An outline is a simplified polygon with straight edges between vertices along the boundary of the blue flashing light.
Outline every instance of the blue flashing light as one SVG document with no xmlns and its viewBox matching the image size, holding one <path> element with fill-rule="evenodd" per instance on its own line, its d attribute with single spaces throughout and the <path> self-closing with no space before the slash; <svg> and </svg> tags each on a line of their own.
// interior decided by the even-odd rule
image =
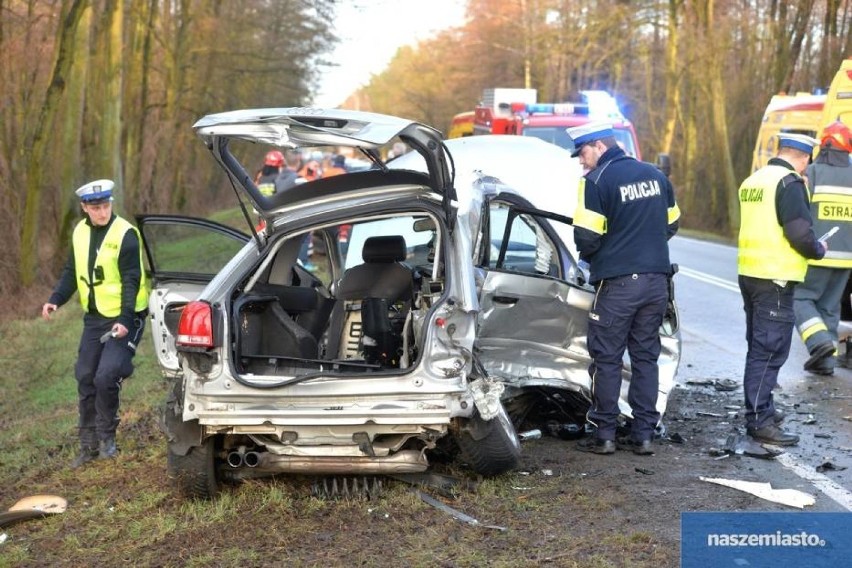
<svg viewBox="0 0 852 568">
<path fill-rule="evenodd" d="M 550 103 L 531 103 L 526 105 L 526 112 L 532 114 L 552 114 L 554 111 L 554 105 Z"/>
<path fill-rule="evenodd" d="M 605 119 L 626 120 L 618 105 L 617 101 L 610 93 L 600 90 L 585 90 L 580 92 L 584 99 L 588 104 L 590 110 L 589 115 L 597 119 Z"/>
<path fill-rule="evenodd" d="M 589 107 L 587 104 L 567 103 L 532 103 L 526 105 L 525 109 L 527 114 L 576 115 L 589 115 Z"/>
</svg>

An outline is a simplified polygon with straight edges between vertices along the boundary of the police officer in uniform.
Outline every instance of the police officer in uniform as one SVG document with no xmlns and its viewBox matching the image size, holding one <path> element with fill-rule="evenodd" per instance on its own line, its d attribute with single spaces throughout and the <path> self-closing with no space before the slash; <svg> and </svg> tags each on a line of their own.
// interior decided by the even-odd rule
<svg viewBox="0 0 852 568">
<path fill-rule="evenodd" d="M 659 333 L 668 301 L 668 280 L 671 276 L 668 241 L 677 231 L 680 214 L 670 181 L 655 167 L 630 157 L 617 145 L 611 123 L 593 123 L 566 130 L 576 146 L 572 156 L 579 156 L 582 165 L 589 170 L 581 181 L 574 219 L 575 240 L 582 261 L 590 263 L 590 280 L 597 292 L 589 315 L 587 344 L 592 361 L 590 368 L 593 400 L 586 419 L 596 427 L 595 434 L 578 442 L 578 449 L 599 454 L 614 453 L 622 375 L 622 360 L 625 349 L 629 353 L 632 370 L 628 399 L 633 416 L 629 438 L 619 442 L 619 446 L 640 455 L 653 455 L 652 439 L 661 415 L 656 408 L 659 380 L 657 363 L 661 348 Z"/>
<path fill-rule="evenodd" d="M 780 134 L 778 155 L 744 181 L 739 190 L 741 217 L 738 247 L 738 278 L 746 316 L 746 335 L 748 346 L 743 379 L 746 412 L 745 417 L 747 434 L 757 441 L 780 445 L 796 445 L 799 437 L 779 427 L 783 414 L 776 414 L 772 391 L 776 387 L 778 372 L 789 355 L 794 321 L 793 301 L 794 285 L 803 281 L 807 270 L 807 259 L 821 259 L 828 248 L 814 236 L 807 189 L 801 174 L 808 165 L 816 140 L 808 136 L 793 134 Z"/>
<path fill-rule="evenodd" d="M 108 459 L 117 456 L 115 435 L 119 420 L 119 393 L 122 380 L 133 373 L 132 359 L 141 339 L 147 314 L 148 290 L 141 255 L 141 240 L 138 230 L 125 220 L 112 212 L 112 192 L 115 184 L 109 180 L 97 180 L 80 187 L 76 192 L 86 217 L 78 223 L 73 232 L 71 253 L 56 287 L 42 310 L 43 317 L 49 321 L 51 313 L 68 301 L 77 289 L 84 313 L 84 321 L 75 370 L 78 390 L 80 452 L 71 465 L 75 468 L 97 458 Z"/>
<path fill-rule="evenodd" d="M 794 292 L 794 309 L 797 329 L 810 354 L 803 370 L 820 375 L 832 375 L 837 361 L 835 354 L 838 342 L 837 328 L 840 320 L 840 304 L 852 267 L 852 165 L 849 160 L 852 149 L 852 131 L 839 120 L 824 129 L 819 154 L 814 162 L 808 166 L 805 174 L 811 193 L 811 213 L 813 217 L 815 235 L 822 235 L 837 227 L 837 232 L 831 238 L 831 250 L 820 260 L 810 260 L 804 282 L 796 286 Z"/>
</svg>

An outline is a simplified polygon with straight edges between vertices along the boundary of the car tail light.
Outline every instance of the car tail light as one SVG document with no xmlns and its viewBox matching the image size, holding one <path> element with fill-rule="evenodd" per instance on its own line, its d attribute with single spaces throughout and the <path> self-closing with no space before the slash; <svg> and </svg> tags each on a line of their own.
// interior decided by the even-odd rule
<svg viewBox="0 0 852 568">
<path fill-rule="evenodd" d="M 201 301 L 192 301 L 184 307 L 179 321 L 176 345 L 180 347 L 214 347 L 212 316 L 212 309 L 209 303 Z"/>
</svg>

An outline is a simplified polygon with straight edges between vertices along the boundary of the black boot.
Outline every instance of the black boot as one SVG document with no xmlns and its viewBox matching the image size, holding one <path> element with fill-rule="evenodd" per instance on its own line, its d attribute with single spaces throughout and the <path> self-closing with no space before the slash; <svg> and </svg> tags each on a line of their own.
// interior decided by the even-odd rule
<svg viewBox="0 0 852 568">
<path fill-rule="evenodd" d="M 118 453 L 114 435 L 112 435 L 100 441 L 99 445 L 98 456 L 99 459 L 108 459 L 115 458 Z"/>
<path fill-rule="evenodd" d="M 80 451 L 77 457 L 71 462 L 71 468 L 76 469 L 98 457 L 98 442 L 96 432 L 94 428 L 84 427 L 79 427 L 78 433 L 80 444 Z"/>
<path fill-rule="evenodd" d="M 773 423 L 759 429 L 747 428 L 747 434 L 754 439 L 760 442 L 781 446 L 789 446 L 796 445 L 799 440 L 799 436 L 786 431 Z"/>
<path fill-rule="evenodd" d="M 833 374 L 835 360 L 833 356 L 835 352 L 834 344 L 830 341 L 826 341 L 815 346 L 810 352 L 810 356 L 804 364 L 804 370 L 811 373 L 819 375 L 829 375 Z"/>
<path fill-rule="evenodd" d="M 76 469 L 89 462 L 97 458 L 99 454 L 99 452 L 97 448 L 93 446 L 88 446 L 81 444 L 80 452 L 76 458 L 72 462 L 70 466 L 72 469 Z"/>
</svg>

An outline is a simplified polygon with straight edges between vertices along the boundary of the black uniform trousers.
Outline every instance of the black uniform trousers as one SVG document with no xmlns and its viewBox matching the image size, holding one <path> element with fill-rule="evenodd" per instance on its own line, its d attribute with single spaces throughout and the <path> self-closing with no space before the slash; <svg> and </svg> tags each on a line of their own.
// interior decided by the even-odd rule
<svg viewBox="0 0 852 568">
<path fill-rule="evenodd" d="M 99 441 L 114 437 L 119 421 L 119 394 L 122 380 L 130 376 L 133 371 L 132 359 L 144 331 L 145 319 L 142 314 L 135 316 L 127 335 L 122 338 L 112 338 L 102 344 L 100 338 L 112 329 L 116 318 L 105 318 L 98 315 L 87 313 L 84 317 L 84 322 L 75 369 L 75 374 L 78 385 L 79 425 L 81 446 L 97 449 Z"/>
<path fill-rule="evenodd" d="M 772 392 L 776 386 L 779 370 L 787 359 L 790 349 L 795 319 L 793 305 L 794 282 L 789 282 L 783 287 L 770 280 L 739 275 L 738 281 L 743 299 L 746 322 L 747 353 L 743 379 L 747 428 L 758 429 L 773 423 L 775 410 Z"/>
<path fill-rule="evenodd" d="M 652 439 L 660 415 L 656 408 L 659 385 L 659 370 L 657 364 L 661 349 L 659 330 L 663 320 L 668 298 L 668 275 L 660 273 L 627 275 L 605 280 L 599 283 L 593 307 L 589 315 L 588 348 L 592 361 L 589 370 L 592 381 L 593 402 L 587 416 L 588 420 L 597 427 L 597 438 L 614 441 L 620 411 L 618 404 L 622 381 L 623 357 L 626 349 L 630 357 L 631 371 L 628 399 L 633 415 L 630 438 L 639 442 Z"/>
</svg>

